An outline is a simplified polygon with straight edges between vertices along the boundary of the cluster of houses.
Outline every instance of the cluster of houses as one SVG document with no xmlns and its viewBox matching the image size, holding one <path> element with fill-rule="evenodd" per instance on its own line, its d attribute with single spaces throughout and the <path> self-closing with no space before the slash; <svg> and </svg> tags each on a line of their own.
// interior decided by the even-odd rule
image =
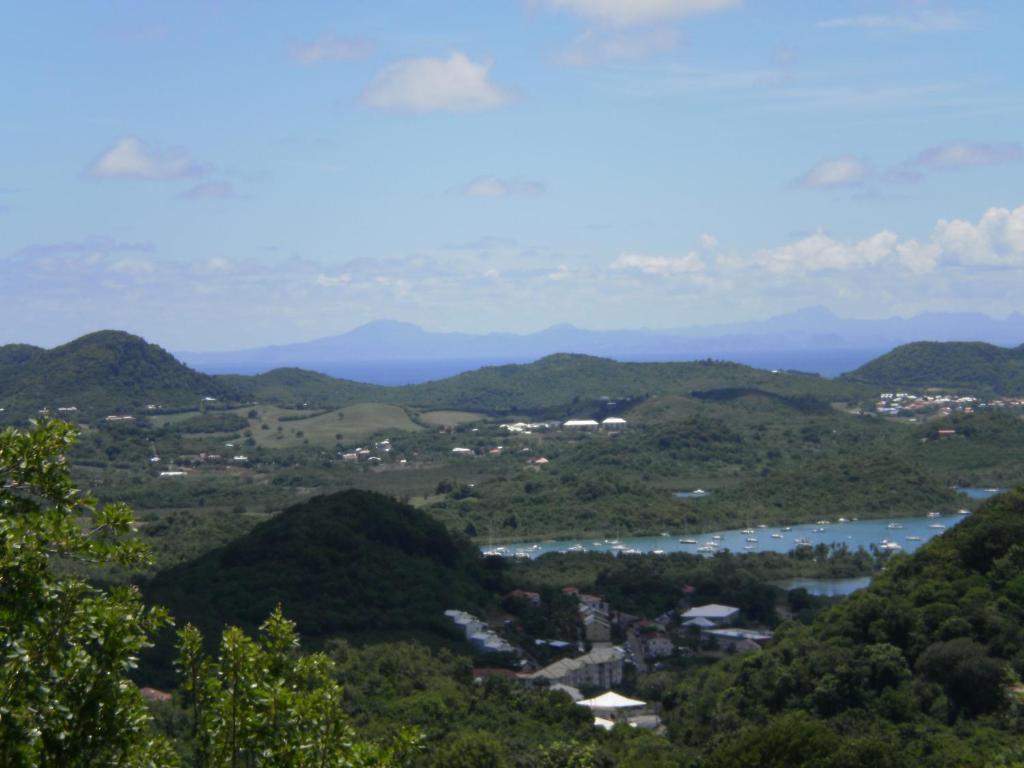
<svg viewBox="0 0 1024 768">
<path fill-rule="evenodd" d="M 449 618 L 457 628 L 463 632 L 465 638 L 475 650 L 481 653 L 515 653 L 515 648 L 503 638 L 498 635 L 484 622 L 475 616 L 467 612 L 455 609 L 451 609 L 444 612 L 445 616 Z"/>
<path fill-rule="evenodd" d="M 360 447 L 348 452 L 341 453 L 340 456 L 344 462 L 358 463 L 360 461 L 364 461 L 370 464 L 377 464 L 383 461 L 381 454 L 387 455 L 391 453 L 393 449 L 390 439 L 384 439 L 373 443 L 373 449 L 365 447 Z"/>
<path fill-rule="evenodd" d="M 891 416 L 905 416 L 928 415 L 947 416 L 957 413 L 970 414 L 980 409 L 993 408 L 1017 408 L 1024 407 L 1024 399 L 1001 397 L 984 400 L 973 396 L 941 394 L 916 394 L 904 392 L 882 392 L 874 404 L 875 414 Z"/>
<path fill-rule="evenodd" d="M 564 422 L 560 425 L 563 429 L 582 431 L 604 429 L 611 430 L 622 429 L 627 426 L 627 421 L 620 417 L 611 416 L 599 421 L 592 419 L 571 419 Z M 530 423 L 524 422 L 500 424 L 498 428 L 511 434 L 531 434 L 536 431 L 548 430 L 558 427 L 559 423 L 541 422 Z"/>
</svg>

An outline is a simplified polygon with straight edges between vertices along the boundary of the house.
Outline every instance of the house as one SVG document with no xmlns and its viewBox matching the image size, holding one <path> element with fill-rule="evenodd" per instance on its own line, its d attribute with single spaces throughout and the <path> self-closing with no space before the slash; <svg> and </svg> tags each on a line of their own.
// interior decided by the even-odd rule
<svg viewBox="0 0 1024 768">
<path fill-rule="evenodd" d="M 674 651 L 674 645 L 671 640 L 667 635 L 660 633 L 656 633 L 644 638 L 643 641 L 643 647 L 644 657 L 648 659 L 668 657 L 672 655 Z"/>
<path fill-rule="evenodd" d="M 696 617 L 683 622 L 682 626 L 688 628 L 695 628 L 699 630 L 713 628 L 717 625 L 712 621 L 704 617 Z"/>
<path fill-rule="evenodd" d="M 618 417 L 607 417 L 601 422 L 601 426 L 607 429 L 623 429 L 627 426 L 627 422 L 625 419 Z"/>
<path fill-rule="evenodd" d="M 599 424 L 596 420 L 588 419 L 572 419 L 564 422 L 563 427 L 568 429 L 585 430 L 590 430 L 599 428 Z"/>
<path fill-rule="evenodd" d="M 698 606 L 690 609 L 683 614 L 682 619 L 685 626 L 686 620 L 701 618 L 705 619 L 716 625 L 729 624 L 735 621 L 739 617 L 740 609 L 735 607 L 717 604 L 709 604 Z"/>
<path fill-rule="evenodd" d="M 713 639 L 721 650 L 742 653 L 759 650 L 771 640 L 773 636 L 771 632 L 746 629 L 732 628 L 726 629 L 717 628 L 702 630 L 702 637 Z"/>
<path fill-rule="evenodd" d="M 624 651 L 616 647 L 601 647 L 574 659 L 563 659 L 535 672 L 523 675 L 522 679 L 534 682 L 546 681 L 551 684 L 560 684 L 574 687 L 589 686 L 607 689 L 622 682 Z"/>
<path fill-rule="evenodd" d="M 939 438 L 947 438 L 956 436 L 957 433 L 955 429 L 940 429 L 936 432 Z"/>
<path fill-rule="evenodd" d="M 450 452 L 456 455 L 473 455 L 473 450 L 469 448 L 461 447 L 454 447 Z"/>
<path fill-rule="evenodd" d="M 611 629 L 609 620 L 607 616 L 601 613 L 593 611 L 588 611 L 583 614 L 582 621 L 584 628 L 584 635 L 587 641 L 593 643 L 606 643 L 611 641 Z"/>
<path fill-rule="evenodd" d="M 357 453 L 352 452 L 342 454 L 342 460 L 346 462 L 357 462 L 359 457 Z"/>
</svg>

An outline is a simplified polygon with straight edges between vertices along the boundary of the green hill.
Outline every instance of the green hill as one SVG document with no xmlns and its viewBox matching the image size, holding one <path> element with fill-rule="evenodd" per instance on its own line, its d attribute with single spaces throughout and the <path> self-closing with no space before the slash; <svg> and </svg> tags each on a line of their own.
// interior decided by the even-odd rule
<svg viewBox="0 0 1024 768">
<path fill-rule="evenodd" d="M 1022 488 L 992 499 L 969 518 L 910 557 L 897 557 L 871 585 L 824 614 L 811 627 L 790 623 L 780 628 L 775 641 L 765 651 L 729 661 L 692 676 L 677 692 L 670 723 L 676 739 L 705 752 L 707 766 L 984 766 L 1018 764 L 1024 754 L 1020 741 L 1021 695 L 1019 682 L 1024 666 L 1024 492 Z"/>
<path fill-rule="evenodd" d="M 167 407 L 196 406 L 203 397 L 234 398 L 235 392 L 221 380 L 189 369 L 160 347 L 146 342 L 142 338 L 118 331 L 102 331 L 87 335 L 51 350 L 44 350 L 24 345 L 11 345 L 0 348 L 0 403 L 11 415 L 23 417 L 33 415 L 41 408 L 77 407 L 79 417 L 87 420 L 98 419 L 112 413 L 131 413 L 152 403 Z"/>
<path fill-rule="evenodd" d="M 100 331 L 48 351 L 22 344 L 0 347 L 0 406 L 23 418 L 44 407 L 76 406 L 85 420 L 120 411 L 132 411 L 151 403 L 174 408 L 197 405 L 203 397 L 317 407 L 340 407 L 362 402 L 379 402 L 431 410 L 459 410 L 497 414 L 530 414 L 545 419 L 599 412 L 608 401 L 617 401 L 620 407 L 652 396 L 688 394 L 697 390 L 739 393 L 752 392 L 804 401 L 804 406 L 866 396 L 870 392 L 851 380 L 837 382 L 804 373 L 773 373 L 733 363 L 710 361 L 666 363 L 623 363 L 587 355 L 555 354 L 529 364 L 486 367 L 433 382 L 391 387 L 360 383 L 293 368 L 284 368 L 253 376 L 233 375 L 210 376 L 193 371 L 157 346 L 122 331 Z"/>
<path fill-rule="evenodd" d="M 555 354 L 529 364 L 486 367 L 439 381 L 390 389 L 390 396 L 397 401 L 423 408 L 456 408 L 493 413 L 550 413 L 556 417 L 577 413 L 574 409 L 586 411 L 605 398 L 615 401 L 637 400 L 655 396 L 721 388 L 748 388 L 789 396 L 811 396 L 826 399 L 844 399 L 859 390 L 849 382 L 838 383 L 813 375 L 791 373 L 777 374 L 734 363 L 715 361 L 659 363 L 624 363 L 602 358 L 573 354 Z"/>
<path fill-rule="evenodd" d="M 903 345 L 843 376 L 848 381 L 868 383 L 886 387 L 937 387 L 975 392 L 983 391 L 1004 395 L 1024 395 L 1024 345 L 1014 348 L 1005 348 L 981 342 L 917 342 Z"/>
<path fill-rule="evenodd" d="M 468 542 L 453 539 L 442 525 L 420 511 L 382 495 L 361 491 L 348 491 L 314 498 L 292 507 L 221 548 L 210 551 L 196 560 L 158 573 L 143 589 L 148 600 L 168 607 L 180 624 L 189 621 L 215 636 L 225 623 L 255 629 L 278 603 L 308 640 L 344 634 L 389 635 L 428 632 L 445 635 L 451 631 L 442 611 L 454 607 L 469 609 L 483 605 L 488 598 L 480 552 Z"/>
<path fill-rule="evenodd" d="M 278 368 L 265 373 L 251 376 L 237 375 L 224 375 L 217 377 L 233 388 L 245 393 L 252 400 L 290 405 L 300 404 L 342 406 L 360 402 L 382 400 L 387 387 L 333 378 L 324 374 L 296 368 Z"/>
</svg>

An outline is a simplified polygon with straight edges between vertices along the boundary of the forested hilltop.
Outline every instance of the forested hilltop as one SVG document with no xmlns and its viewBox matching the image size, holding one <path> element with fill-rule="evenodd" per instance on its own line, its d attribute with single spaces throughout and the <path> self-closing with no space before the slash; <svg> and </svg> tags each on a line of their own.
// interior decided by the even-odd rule
<svg viewBox="0 0 1024 768">
<path fill-rule="evenodd" d="M 887 387 L 939 387 L 1015 396 L 1024 395 L 1024 345 L 1013 348 L 1006 348 L 979 342 L 916 342 L 903 345 L 843 376 L 845 380 Z"/>
</svg>

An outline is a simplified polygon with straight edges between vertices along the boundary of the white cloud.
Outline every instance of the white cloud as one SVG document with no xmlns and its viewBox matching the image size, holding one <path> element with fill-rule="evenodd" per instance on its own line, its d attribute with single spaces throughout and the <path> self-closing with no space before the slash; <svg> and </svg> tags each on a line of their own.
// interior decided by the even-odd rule
<svg viewBox="0 0 1024 768">
<path fill-rule="evenodd" d="M 867 238 L 854 242 L 838 241 L 820 231 L 789 244 L 755 252 L 750 259 L 735 259 L 719 263 L 737 270 L 754 267 L 776 274 L 805 274 L 824 271 L 845 271 L 892 267 L 916 274 L 931 272 L 940 267 L 1024 268 L 1024 205 L 1013 210 L 1005 208 L 991 208 L 975 223 L 959 219 L 937 221 L 928 241 L 902 240 L 890 230 L 883 230 Z"/>
<path fill-rule="evenodd" d="M 755 252 L 752 259 L 753 264 L 774 273 L 797 271 L 808 272 L 827 270 L 844 270 L 874 266 L 891 257 L 898 242 L 898 236 L 888 230 L 884 230 L 856 243 L 845 243 L 837 241 L 820 231 L 787 245 Z"/>
<path fill-rule="evenodd" d="M 856 186 L 863 183 L 870 174 L 870 169 L 866 162 L 854 156 L 847 155 L 823 161 L 808 171 L 796 181 L 797 185 L 806 188 L 831 188 Z"/>
<path fill-rule="evenodd" d="M 583 16 L 618 25 L 649 24 L 696 14 L 718 12 L 739 6 L 743 0 L 540 0 L 543 4 L 556 9 L 565 9 Z"/>
<path fill-rule="evenodd" d="M 700 235 L 700 244 L 703 249 L 709 251 L 715 250 L 719 245 L 719 241 L 717 237 L 709 233 L 704 233 Z"/>
<path fill-rule="evenodd" d="M 925 9 L 910 15 L 868 14 L 850 17 L 841 17 L 824 20 L 817 23 L 818 28 L 827 29 L 896 30 L 914 32 L 955 31 L 963 29 L 967 26 L 966 19 L 961 15 L 951 10 Z"/>
<path fill-rule="evenodd" d="M 311 64 L 329 61 L 341 61 L 362 58 L 369 54 L 372 47 L 368 41 L 350 38 L 340 38 L 332 33 L 327 33 L 316 39 L 306 42 L 296 42 L 291 46 L 290 53 L 292 59 L 303 64 Z"/>
<path fill-rule="evenodd" d="M 578 36 L 561 54 L 559 58 L 562 62 L 571 66 L 589 66 L 611 61 L 642 58 L 671 50 L 679 43 L 679 32 L 666 26 L 635 31 L 618 32 L 601 29 L 588 29 Z"/>
<path fill-rule="evenodd" d="M 970 167 L 996 165 L 1024 161 L 1024 147 L 1019 143 L 989 143 L 955 142 L 928 148 L 907 163 L 912 166 L 934 170 L 952 170 Z"/>
<path fill-rule="evenodd" d="M 955 260 L 960 263 L 973 266 L 1018 267 L 1024 266 L 1024 205 L 1012 210 L 1001 208 L 990 208 L 976 224 L 957 219 L 951 221 L 941 220 L 936 224 L 933 240 L 947 258 Z"/>
<path fill-rule="evenodd" d="M 475 179 L 458 189 L 459 193 L 467 197 L 493 199 L 514 196 L 539 196 L 545 192 L 545 185 L 538 181 L 522 179 L 500 179 L 493 176 L 483 176 Z"/>
<path fill-rule="evenodd" d="M 90 175 L 99 178 L 122 178 L 155 180 L 178 179 L 201 175 L 206 170 L 185 152 L 158 152 L 147 149 L 137 137 L 126 137 L 118 140 L 93 163 L 89 170 Z"/>
<path fill-rule="evenodd" d="M 421 112 L 440 110 L 457 111 L 477 111 L 498 107 L 510 101 L 511 94 L 489 80 L 490 61 L 476 62 L 460 52 L 453 52 L 447 59 L 433 58 L 411 59 L 397 62 L 387 67 L 376 76 L 363 94 L 366 105 L 381 109 L 393 109 Z"/>
<path fill-rule="evenodd" d="M 692 252 L 682 256 L 653 256 L 634 253 L 625 253 L 616 258 L 609 267 L 614 270 L 627 270 L 636 271 L 644 274 L 665 277 L 673 275 L 699 273 L 705 269 L 705 263 L 696 253 Z"/>
</svg>

